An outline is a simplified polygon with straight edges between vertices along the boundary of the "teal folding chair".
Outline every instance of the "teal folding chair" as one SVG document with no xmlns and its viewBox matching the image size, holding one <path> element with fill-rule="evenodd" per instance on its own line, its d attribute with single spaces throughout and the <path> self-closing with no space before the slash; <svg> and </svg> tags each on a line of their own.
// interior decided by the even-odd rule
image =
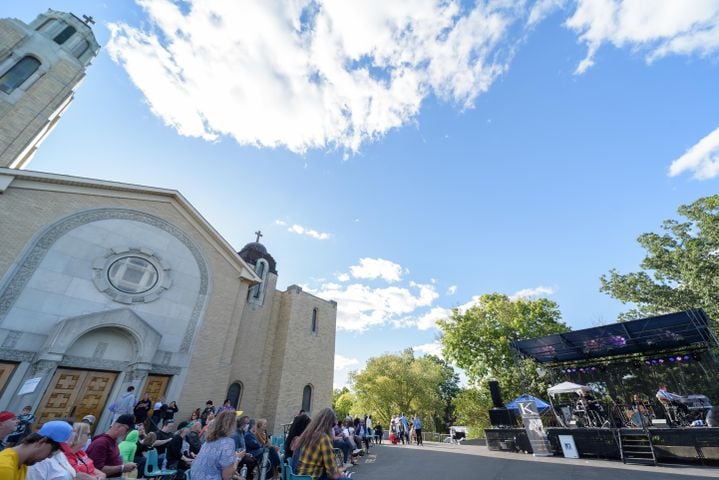
<svg viewBox="0 0 719 480">
<path fill-rule="evenodd" d="M 144 477 L 149 478 L 155 478 L 170 477 L 174 476 L 177 472 L 177 470 L 165 469 L 159 468 L 158 463 L 158 455 L 156 450 L 152 449 L 147 452 L 147 455 L 144 470 Z M 189 474 L 189 471 L 185 473 Z"/>
<path fill-rule="evenodd" d="M 283 469 L 283 480 L 313 480 L 311 475 L 297 475 L 293 473 L 292 467 L 289 461 L 284 464 Z"/>
</svg>

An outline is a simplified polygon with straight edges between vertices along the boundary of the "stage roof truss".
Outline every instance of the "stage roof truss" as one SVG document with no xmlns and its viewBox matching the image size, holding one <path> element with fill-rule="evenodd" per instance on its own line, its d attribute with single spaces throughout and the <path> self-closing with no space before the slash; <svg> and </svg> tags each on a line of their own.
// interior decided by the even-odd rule
<svg viewBox="0 0 719 480">
<path fill-rule="evenodd" d="M 592 360 L 596 362 L 601 360 L 636 357 L 638 355 L 654 355 L 662 351 L 706 349 L 713 346 L 711 340 L 714 338 L 709 330 L 709 321 L 702 309 L 697 309 L 607 325 L 597 327 L 513 342 L 512 346 L 522 355 L 544 364 L 562 364 Z"/>
</svg>

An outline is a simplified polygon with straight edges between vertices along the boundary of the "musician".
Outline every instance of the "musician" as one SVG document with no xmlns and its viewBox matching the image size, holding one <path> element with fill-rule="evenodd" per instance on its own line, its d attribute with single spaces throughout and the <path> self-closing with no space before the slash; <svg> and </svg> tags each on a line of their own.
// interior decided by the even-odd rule
<svg viewBox="0 0 719 480">
<path fill-rule="evenodd" d="M 660 384 L 658 390 L 656 394 L 656 398 L 665 406 L 673 406 L 684 413 L 688 413 L 688 409 L 686 405 L 681 401 L 683 397 L 682 396 L 668 391 L 666 384 Z"/>
<path fill-rule="evenodd" d="M 599 410 L 599 405 L 597 401 L 590 393 L 588 389 L 584 388 L 579 391 L 578 403 L 581 403 L 585 409 L 589 410 L 593 410 L 595 411 Z"/>
</svg>

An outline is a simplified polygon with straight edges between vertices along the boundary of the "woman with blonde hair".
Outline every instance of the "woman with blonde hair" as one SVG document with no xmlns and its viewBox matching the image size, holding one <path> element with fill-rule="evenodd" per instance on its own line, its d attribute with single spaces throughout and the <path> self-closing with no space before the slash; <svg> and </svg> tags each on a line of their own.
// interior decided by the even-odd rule
<svg viewBox="0 0 719 480">
<path fill-rule="evenodd" d="M 206 434 L 206 443 L 202 445 L 197 457 L 193 460 L 191 468 L 191 476 L 193 480 L 222 480 L 230 479 L 236 471 L 237 459 L 235 452 L 235 440 L 229 436 L 236 430 L 236 411 L 225 411 L 217 415 L 208 426 Z"/>
<path fill-rule="evenodd" d="M 330 408 L 324 408 L 315 416 L 300 437 L 294 450 L 293 462 L 295 466 L 295 475 L 309 475 L 316 480 L 325 480 L 350 477 L 338 469 L 335 463 L 332 442 L 331 432 L 337 419 L 334 411 Z"/>
<path fill-rule="evenodd" d="M 280 461 L 278 449 L 272 446 L 267 434 L 267 420 L 262 418 L 256 420 L 255 426 L 248 431 L 245 435 L 245 440 L 247 452 L 251 454 L 260 466 L 262 463 L 262 459 L 264 452 L 264 448 L 269 448 L 268 456 L 273 474 L 273 478 L 277 477 L 279 469 Z"/>
</svg>

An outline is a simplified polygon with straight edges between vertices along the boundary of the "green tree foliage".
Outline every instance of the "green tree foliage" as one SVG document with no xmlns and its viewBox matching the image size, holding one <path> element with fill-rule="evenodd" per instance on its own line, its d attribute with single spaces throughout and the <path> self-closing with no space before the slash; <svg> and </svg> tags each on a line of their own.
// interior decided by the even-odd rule
<svg viewBox="0 0 719 480">
<path fill-rule="evenodd" d="M 411 348 L 399 354 L 387 354 L 369 359 L 363 371 L 350 373 L 350 381 L 357 400 L 352 409 L 353 414 L 359 416 L 371 414 L 376 424 L 377 420 L 387 427 L 392 416 L 402 412 L 408 416 L 418 414 L 426 420 L 438 416 L 445 409 L 440 390 L 446 379 L 447 372 L 437 360 L 426 356 L 416 358 Z M 430 425 L 425 425 L 426 430 L 432 429 Z"/>
<path fill-rule="evenodd" d="M 464 370 L 474 388 L 462 392 L 455 401 L 457 413 L 457 422 L 478 428 L 483 428 L 488 425 L 488 411 L 492 405 L 487 382 L 494 379 L 498 381 L 506 401 L 523 393 L 528 393 L 542 397 L 546 396 L 547 382 L 537 371 L 537 365 L 529 359 L 520 359 L 511 351 L 510 341 L 569 331 L 567 326 L 561 321 L 561 314 L 556 303 L 546 298 L 510 300 L 506 295 L 494 293 L 482 295 L 477 304 L 463 313 L 455 310 L 450 319 L 438 322 L 443 333 L 441 341 L 445 358 Z"/>
<path fill-rule="evenodd" d="M 646 255 L 640 265 L 642 270 L 634 273 L 620 274 L 615 268 L 601 278 L 601 291 L 625 303 L 632 303 L 634 308 L 622 315 L 622 320 L 695 308 L 703 308 L 715 325 L 719 318 L 719 194 L 709 197 L 701 198 L 689 205 L 679 206 L 678 213 L 685 218 L 681 221 L 669 219 L 662 223 L 663 233 L 644 233 L 638 237 L 638 242 L 646 251 Z"/>
<path fill-rule="evenodd" d="M 434 431 L 443 432 L 447 432 L 447 425 L 454 422 L 455 414 L 455 406 L 454 399 L 458 396 L 461 391 L 459 384 L 459 376 L 451 365 L 443 359 L 433 355 L 427 355 L 427 359 L 435 363 L 440 367 L 442 374 L 442 382 L 439 386 L 438 391 L 442 403 L 443 409 L 432 419 L 435 427 Z"/>
<path fill-rule="evenodd" d="M 333 394 L 333 402 L 332 407 L 339 418 L 344 418 L 350 414 L 355 402 L 354 396 L 346 386 L 341 389 L 334 389 Z"/>
</svg>

